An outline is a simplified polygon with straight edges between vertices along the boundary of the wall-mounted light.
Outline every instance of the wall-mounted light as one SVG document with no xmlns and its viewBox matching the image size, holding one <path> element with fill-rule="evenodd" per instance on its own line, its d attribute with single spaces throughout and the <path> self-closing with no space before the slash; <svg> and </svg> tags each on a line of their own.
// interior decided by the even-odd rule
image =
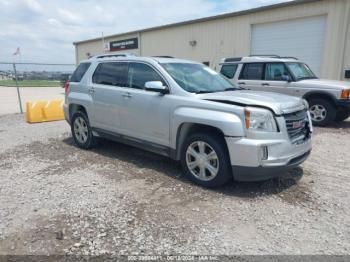
<svg viewBox="0 0 350 262">
<path fill-rule="evenodd" d="M 190 46 L 194 47 L 195 46 L 197 45 L 197 41 L 196 40 L 193 40 L 189 41 Z"/>
</svg>

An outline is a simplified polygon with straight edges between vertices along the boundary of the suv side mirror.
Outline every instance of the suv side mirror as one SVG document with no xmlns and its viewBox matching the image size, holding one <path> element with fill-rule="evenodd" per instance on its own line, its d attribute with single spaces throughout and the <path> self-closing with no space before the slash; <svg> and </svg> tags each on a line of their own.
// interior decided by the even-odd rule
<svg viewBox="0 0 350 262">
<path fill-rule="evenodd" d="M 168 92 L 168 88 L 166 86 L 165 87 L 161 81 L 150 81 L 145 83 L 145 90 L 150 91 L 159 92 L 163 94 L 169 93 Z"/>
<path fill-rule="evenodd" d="M 288 82 L 292 82 L 292 78 L 288 75 L 283 75 L 282 78 L 282 80 Z"/>
</svg>

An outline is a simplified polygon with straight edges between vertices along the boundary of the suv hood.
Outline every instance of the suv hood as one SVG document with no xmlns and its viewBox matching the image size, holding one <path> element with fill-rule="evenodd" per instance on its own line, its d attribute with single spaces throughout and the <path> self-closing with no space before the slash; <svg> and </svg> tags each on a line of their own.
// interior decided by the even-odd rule
<svg viewBox="0 0 350 262">
<path fill-rule="evenodd" d="M 305 87 L 321 88 L 330 89 L 337 89 L 341 90 L 346 89 L 350 89 L 350 83 L 343 81 L 330 80 L 322 79 L 306 79 L 296 82 L 296 83 Z"/>
<path fill-rule="evenodd" d="M 294 97 L 276 93 L 265 92 L 245 91 L 230 91 L 228 92 L 221 92 L 217 93 L 201 94 L 197 95 L 200 99 L 224 103 L 251 106 L 265 107 L 271 109 L 274 113 L 279 115 L 286 114 L 302 110 L 306 107 L 302 99 Z"/>
</svg>

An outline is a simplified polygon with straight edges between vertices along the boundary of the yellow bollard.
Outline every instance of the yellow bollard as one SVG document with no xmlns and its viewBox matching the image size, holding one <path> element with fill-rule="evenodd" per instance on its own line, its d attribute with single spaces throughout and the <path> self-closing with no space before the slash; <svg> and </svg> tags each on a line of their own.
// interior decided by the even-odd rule
<svg viewBox="0 0 350 262">
<path fill-rule="evenodd" d="M 53 121 L 64 120 L 64 116 L 63 107 L 64 100 L 62 99 L 58 99 L 60 100 L 39 101 L 31 102 L 27 102 L 26 105 L 26 121 L 29 123 L 37 123 Z"/>
</svg>

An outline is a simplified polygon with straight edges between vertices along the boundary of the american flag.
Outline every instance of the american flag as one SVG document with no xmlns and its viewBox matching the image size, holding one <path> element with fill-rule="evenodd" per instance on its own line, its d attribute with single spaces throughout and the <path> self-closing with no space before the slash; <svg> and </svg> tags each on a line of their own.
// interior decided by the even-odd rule
<svg viewBox="0 0 350 262">
<path fill-rule="evenodd" d="M 14 51 L 16 52 L 12 54 L 15 55 L 13 56 L 20 55 L 20 47 L 17 47 L 16 51 Z"/>
</svg>

